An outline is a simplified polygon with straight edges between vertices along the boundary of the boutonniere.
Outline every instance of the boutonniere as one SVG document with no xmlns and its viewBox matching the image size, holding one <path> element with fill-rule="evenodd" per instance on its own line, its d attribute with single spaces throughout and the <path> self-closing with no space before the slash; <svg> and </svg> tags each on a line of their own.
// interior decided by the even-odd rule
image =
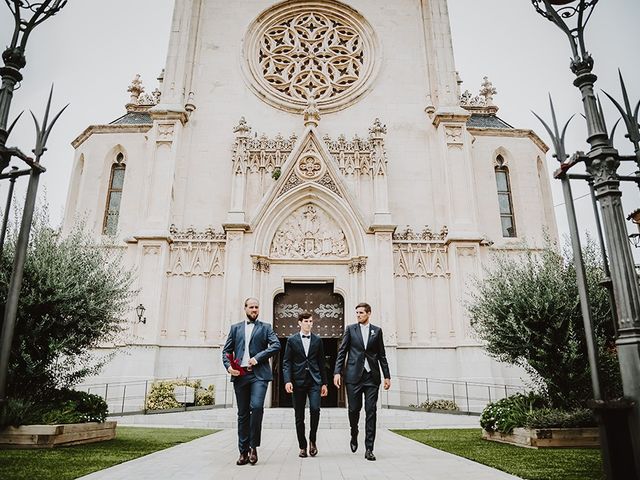
<svg viewBox="0 0 640 480">
<path fill-rule="evenodd" d="M 375 332 L 375 330 L 374 329 L 370 329 L 370 336 L 372 336 Z"/>
</svg>

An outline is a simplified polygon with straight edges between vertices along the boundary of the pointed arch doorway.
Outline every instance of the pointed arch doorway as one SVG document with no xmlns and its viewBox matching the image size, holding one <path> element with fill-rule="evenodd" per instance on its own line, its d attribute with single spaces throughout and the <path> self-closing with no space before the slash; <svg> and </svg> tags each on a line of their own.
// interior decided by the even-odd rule
<svg viewBox="0 0 640 480">
<path fill-rule="evenodd" d="M 322 338 L 325 355 L 325 367 L 328 380 L 328 396 L 322 399 L 321 407 L 345 407 L 345 395 L 344 386 L 339 390 L 333 386 L 333 373 L 338 349 L 344 330 L 344 298 L 338 293 L 334 292 L 333 283 L 320 282 L 295 282 L 285 283 L 285 291 L 275 296 L 273 308 L 274 315 L 273 322 L 274 330 L 281 343 L 281 351 L 274 357 L 272 365 L 273 370 L 272 407 L 292 407 L 292 396 L 285 391 L 284 386 L 281 360 L 286 347 L 287 337 L 299 331 L 297 320 L 298 314 L 303 311 L 308 311 L 314 314 L 314 322 L 313 331 Z"/>
</svg>

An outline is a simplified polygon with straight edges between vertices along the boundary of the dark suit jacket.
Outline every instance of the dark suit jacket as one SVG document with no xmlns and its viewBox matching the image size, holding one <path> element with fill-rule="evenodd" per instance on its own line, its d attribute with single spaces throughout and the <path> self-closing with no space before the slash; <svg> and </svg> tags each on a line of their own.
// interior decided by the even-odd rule
<svg viewBox="0 0 640 480">
<path fill-rule="evenodd" d="M 326 371 L 324 367 L 325 358 L 322 340 L 318 335 L 311 333 L 310 343 L 308 355 L 305 355 L 304 348 L 300 334 L 296 333 L 288 338 L 283 359 L 283 380 L 285 384 L 291 382 L 295 385 L 300 386 L 304 385 L 307 369 L 316 385 L 327 385 L 327 378 Z"/>
<path fill-rule="evenodd" d="M 366 350 L 365 349 L 359 323 L 355 323 L 347 326 L 340 346 L 338 352 L 334 374 L 343 374 L 345 383 L 355 384 L 359 381 L 364 371 L 364 360 L 367 359 L 373 375 L 373 379 L 377 384 L 381 384 L 380 367 L 385 378 L 391 379 L 383 341 L 383 336 L 381 328 L 371 324 Z"/>
<path fill-rule="evenodd" d="M 270 324 L 256 320 L 250 340 L 249 347 L 250 358 L 255 358 L 258 363 L 252 368 L 256 378 L 267 381 L 272 381 L 272 371 L 268 359 L 274 355 L 280 348 L 280 343 Z M 230 364 L 226 354 L 233 353 L 236 359 L 240 362 L 244 354 L 245 344 L 245 330 L 246 320 L 232 325 L 227 339 L 222 352 L 222 360 L 227 372 Z M 235 381 L 236 377 L 232 376 L 230 381 Z"/>
</svg>

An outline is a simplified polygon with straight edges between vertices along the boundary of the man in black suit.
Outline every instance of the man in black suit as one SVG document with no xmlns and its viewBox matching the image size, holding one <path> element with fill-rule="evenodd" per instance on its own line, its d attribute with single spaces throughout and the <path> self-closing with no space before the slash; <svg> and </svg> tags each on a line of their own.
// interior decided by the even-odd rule
<svg viewBox="0 0 640 480">
<path fill-rule="evenodd" d="M 308 397 L 309 401 L 310 417 L 309 453 L 313 458 L 318 452 L 316 443 L 317 431 L 319 422 L 321 397 L 326 396 L 328 392 L 326 371 L 324 365 L 325 358 L 322 340 L 319 336 L 311 332 L 313 321 L 312 313 L 307 312 L 301 312 L 298 317 L 300 332 L 292 335 L 288 338 L 283 359 L 283 379 L 286 391 L 293 394 L 296 431 L 300 450 L 299 457 L 307 457 L 307 441 L 305 435 L 305 404 Z"/>
<path fill-rule="evenodd" d="M 340 389 L 342 374 L 344 370 L 348 402 L 348 410 L 351 433 L 350 447 L 352 452 L 356 453 L 358 446 L 358 427 L 363 395 L 366 415 L 365 458 L 372 461 L 377 460 L 373 453 L 376 428 L 376 412 L 379 387 L 381 382 L 380 367 L 384 376 L 384 389 L 387 390 L 391 387 L 390 374 L 383 341 L 383 334 L 380 328 L 369 323 L 371 312 L 371 306 L 366 303 L 361 303 L 356 306 L 357 323 L 347 326 L 338 352 L 334 374 L 334 385 Z"/>
<path fill-rule="evenodd" d="M 270 324 L 258 321 L 259 309 L 259 301 L 254 298 L 247 298 L 244 303 L 246 320 L 232 325 L 222 352 L 222 358 L 224 366 L 231 375 L 237 402 L 238 434 L 238 444 L 240 455 L 236 463 L 237 465 L 254 464 L 258 462 L 257 448 L 260 444 L 264 402 L 268 384 L 272 379 L 272 373 L 269 360 L 280 348 L 280 343 Z M 232 355 L 246 373 L 241 376 L 241 371 L 233 368 L 227 355 Z"/>
</svg>

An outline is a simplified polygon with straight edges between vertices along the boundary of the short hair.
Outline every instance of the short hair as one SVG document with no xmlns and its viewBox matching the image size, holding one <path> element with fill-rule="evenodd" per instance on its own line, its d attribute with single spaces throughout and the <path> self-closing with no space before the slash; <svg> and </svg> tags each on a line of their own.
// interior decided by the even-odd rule
<svg viewBox="0 0 640 480">
<path fill-rule="evenodd" d="M 301 321 L 305 319 L 312 318 L 312 313 L 307 311 L 302 311 L 298 316 L 298 321 Z"/>
<path fill-rule="evenodd" d="M 357 309 L 360 308 L 364 308 L 366 313 L 371 313 L 371 307 L 368 303 L 364 302 L 360 302 L 362 303 L 357 304 L 355 308 Z"/>
<path fill-rule="evenodd" d="M 257 298 L 253 297 L 249 297 L 245 299 L 244 305 L 245 309 L 248 305 L 249 301 L 254 300 L 259 306 L 259 302 Z"/>
</svg>

